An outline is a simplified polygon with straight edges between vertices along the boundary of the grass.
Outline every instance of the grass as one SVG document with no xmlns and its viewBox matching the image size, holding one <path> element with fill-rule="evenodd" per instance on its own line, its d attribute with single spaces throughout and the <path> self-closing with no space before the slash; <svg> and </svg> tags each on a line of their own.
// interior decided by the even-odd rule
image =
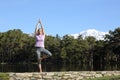
<svg viewBox="0 0 120 80">
<path fill-rule="evenodd" d="M 118 76 L 109 76 L 96 78 L 90 79 L 86 79 L 89 80 L 120 80 L 120 75 Z"/>
<path fill-rule="evenodd" d="M 9 74 L 5 73 L 0 73 L 0 80 L 9 80 Z"/>
</svg>

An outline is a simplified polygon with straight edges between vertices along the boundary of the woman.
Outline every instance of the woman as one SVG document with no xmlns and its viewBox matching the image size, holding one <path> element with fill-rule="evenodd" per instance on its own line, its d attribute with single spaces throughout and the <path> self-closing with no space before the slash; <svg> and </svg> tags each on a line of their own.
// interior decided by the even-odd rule
<svg viewBox="0 0 120 80">
<path fill-rule="evenodd" d="M 41 23 L 41 21 L 39 20 L 37 25 L 36 26 L 35 32 L 36 42 L 35 44 L 37 56 L 38 58 L 39 68 L 40 72 L 42 72 L 42 68 L 41 63 L 42 60 L 51 56 L 52 56 L 51 52 L 44 48 L 45 46 L 44 47 L 45 36 L 45 32 L 42 24 Z M 43 52 L 46 56 L 41 57 L 41 52 Z M 38 24 L 40 24 L 41 26 L 42 27 L 38 29 Z"/>
</svg>

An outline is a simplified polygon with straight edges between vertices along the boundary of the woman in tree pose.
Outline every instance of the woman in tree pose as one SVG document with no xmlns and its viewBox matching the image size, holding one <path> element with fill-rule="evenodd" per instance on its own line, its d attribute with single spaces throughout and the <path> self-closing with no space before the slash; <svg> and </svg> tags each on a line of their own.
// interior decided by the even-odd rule
<svg viewBox="0 0 120 80">
<path fill-rule="evenodd" d="M 45 46 L 44 45 L 45 37 L 45 33 L 44 28 L 40 20 L 39 20 L 37 24 L 35 29 L 35 33 L 36 43 L 35 42 L 36 51 L 38 59 L 39 67 L 40 72 L 42 72 L 42 68 L 41 63 L 42 60 L 51 56 L 52 56 L 51 52 L 44 48 Z M 41 57 L 41 52 L 45 54 L 45 55 Z M 41 27 L 41 28 L 38 29 L 38 26 L 40 23 Z"/>
</svg>

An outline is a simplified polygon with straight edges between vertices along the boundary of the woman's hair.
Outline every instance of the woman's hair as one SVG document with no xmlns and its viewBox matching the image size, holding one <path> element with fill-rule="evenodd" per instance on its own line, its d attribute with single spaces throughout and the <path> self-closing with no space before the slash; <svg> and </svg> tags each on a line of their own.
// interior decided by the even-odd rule
<svg viewBox="0 0 120 80">
<path fill-rule="evenodd" d="M 37 32 L 38 35 L 40 35 L 40 29 L 42 32 L 42 29 L 40 27 Z"/>
</svg>

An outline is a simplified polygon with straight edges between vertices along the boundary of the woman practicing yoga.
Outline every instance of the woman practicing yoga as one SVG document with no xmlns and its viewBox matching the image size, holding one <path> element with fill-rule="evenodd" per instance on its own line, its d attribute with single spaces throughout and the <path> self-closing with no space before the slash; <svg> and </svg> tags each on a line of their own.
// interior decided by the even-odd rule
<svg viewBox="0 0 120 80">
<path fill-rule="evenodd" d="M 38 59 L 39 67 L 40 72 L 42 72 L 42 68 L 41 63 L 42 60 L 51 56 L 52 56 L 51 52 L 46 49 L 45 48 L 44 44 L 45 40 L 45 33 L 44 28 L 40 20 L 39 20 L 37 24 L 35 29 L 35 33 L 36 43 L 35 42 L 36 51 Z M 41 57 L 41 53 L 44 53 L 45 55 Z M 38 28 L 39 23 L 41 26 L 41 28 Z"/>
</svg>

